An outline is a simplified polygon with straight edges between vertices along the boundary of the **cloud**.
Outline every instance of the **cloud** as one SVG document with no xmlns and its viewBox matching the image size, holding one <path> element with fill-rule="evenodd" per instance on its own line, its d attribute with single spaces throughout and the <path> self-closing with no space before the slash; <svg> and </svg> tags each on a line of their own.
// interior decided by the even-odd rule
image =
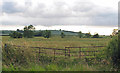
<svg viewBox="0 0 120 73">
<path fill-rule="evenodd" d="M 6 13 L 15 13 L 23 11 L 23 10 L 20 9 L 16 7 L 16 3 L 14 2 L 4 2 L 2 7 L 2 11 Z"/>
<path fill-rule="evenodd" d="M 21 3 L 19 2 L 4 2 L 2 7 L 3 11 L 3 21 L 2 19 L 3 25 L 18 25 L 16 24 L 22 25 L 31 24 L 47 26 L 62 25 L 80 25 L 97 26 L 117 26 L 117 11 L 115 11 L 111 8 L 107 7 L 102 7 L 93 3 L 89 1 L 85 2 L 81 2 L 77 0 L 71 0 L 72 2 L 67 1 L 63 0 L 57 0 L 59 1 L 53 0 L 50 1 L 52 2 L 45 1 L 41 1 L 43 0 L 36 2 L 33 0 L 32 0 L 28 2 L 25 1 Z"/>
<path fill-rule="evenodd" d="M 73 6 L 73 10 L 76 12 L 88 12 L 92 10 L 95 6 L 95 5 L 89 2 L 78 2 Z"/>
</svg>

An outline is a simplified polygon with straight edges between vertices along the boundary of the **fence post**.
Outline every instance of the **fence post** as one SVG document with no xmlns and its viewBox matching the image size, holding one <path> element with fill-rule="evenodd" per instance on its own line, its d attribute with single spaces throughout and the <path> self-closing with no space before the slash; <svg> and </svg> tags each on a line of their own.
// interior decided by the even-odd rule
<svg viewBox="0 0 120 73">
<path fill-rule="evenodd" d="M 39 47 L 39 62 L 40 60 L 40 55 L 41 57 L 40 52 L 41 52 Z"/>
<path fill-rule="evenodd" d="M 4 46 L 5 51 L 8 53 L 7 47 L 8 47 L 6 43 Z"/>
<path fill-rule="evenodd" d="M 54 48 L 54 59 L 55 61 L 55 56 L 56 52 L 55 54 L 56 50 Z"/>
<path fill-rule="evenodd" d="M 69 49 L 69 58 L 70 56 L 70 47 Z"/>
<path fill-rule="evenodd" d="M 65 59 L 66 57 L 66 46 L 65 48 Z"/>
<path fill-rule="evenodd" d="M 79 58 L 81 58 L 81 47 L 79 47 Z"/>
<path fill-rule="evenodd" d="M 94 49 L 94 56 L 95 58 L 95 53 L 96 51 L 94 47 Z"/>
</svg>

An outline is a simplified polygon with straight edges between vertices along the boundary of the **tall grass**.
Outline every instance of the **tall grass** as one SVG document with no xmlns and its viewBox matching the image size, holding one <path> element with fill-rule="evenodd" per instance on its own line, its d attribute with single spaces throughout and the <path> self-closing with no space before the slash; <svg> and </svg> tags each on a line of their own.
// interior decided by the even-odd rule
<svg viewBox="0 0 120 73">
<path fill-rule="evenodd" d="M 35 46 L 53 48 L 62 48 L 70 46 L 73 47 L 87 46 L 96 45 L 107 45 L 108 41 L 109 43 L 110 38 L 91 38 L 79 38 L 75 36 L 73 36 L 62 38 L 58 37 L 58 36 L 47 39 L 42 37 L 28 38 L 26 38 L 14 39 L 7 36 L 4 36 L 2 41 L 3 57 L 3 70 L 6 71 L 15 71 L 19 70 L 26 71 L 89 71 L 106 70 L 110 70 L 110 65 L 104 64 L 101 61 L 100 63 L 97 59 L 96 61 L 90 60 L 87 63 L 85 59 L 75 59 L 74 57 L 66 59 L 64 58 L 57 57 L 55 61 L 52 56 L 51 58 L 51 55 L 44 55 L 40 57 L 38 53 L 35 52 L 38 50 L 30 48 L 29 47 L 23 48 L 14 47 L 9 45 L 8 46 L 7 48 L 4 48 L 4 45 L 5 43 L 13 45 L 28 46 Z M 73 49 L 73 51 L 75 50 L 77 49 Z M 85 48 L 84 50 L 86 50 Z"/>
<path fill-rule="evenodd" d="M 14 39 L 7 36 L 4 36 L 2 42 L 3 44 L 6 43 L 18 45 L 34 46 L 48 47 L 51 48 L 49 47 L 59 48 L 63 48 L 67 46 L 68 48 L 68 46 L 72 47 L 70 46 L 75 47 L 83 46 L 98 45 L 105 45 L 106 46 L 110 40 L 112 38 L 81 38 L 73 36 L 62 38 L 55 36 L 56 37 L 52 37 L 48 39 L 41 37 L 27 38 Z"/>
</svg>

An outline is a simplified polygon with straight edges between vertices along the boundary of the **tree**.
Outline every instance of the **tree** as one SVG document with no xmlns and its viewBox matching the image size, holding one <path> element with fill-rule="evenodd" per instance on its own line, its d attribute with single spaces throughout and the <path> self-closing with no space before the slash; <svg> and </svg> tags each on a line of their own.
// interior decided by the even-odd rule
<svg viewBox="0 0 120 73">
<path fill-rule="evenodd" d="M 65 35 L 62 31 L 61 33 L 61 38 L 64 38 L 65 36 Z"/>
<path fill-rule="evenodd" d="M 16 38 L 22 38 L 24 36 L 20 33 L 15 31 L 9 35 L 11 36 L 9 37 Z"/>
<path fill-rule="evenodd" d="M 118 29 L 113 29 L 112 36 L 116 36 L 114 35 L 118 34 Z"/>
<path fill-rule="evenodd" d="M 97 33 L 93 35 L 93 38 L 99 38 L 99 34 Z"/>
<path fill-rule="evenodd" d="M 36 28 L 32 25 L 30 25 L 29 24 L 28 29 L 34 31 L 35 29 Z"/>
<path fill-rule="evenodd" d="M 16 31 L 20 33 L 23 33 L 23 30 L 17 29 Z"/>
<path fill-rule="evenodd" d="M 43 31 L 38 31 L 40 32 L 36 32 L 34 36 L 43 36 L 44 31 L 43 33 Z"/>
<path fill-rule="evenodd" d="M 49 30 L 45 30 L 43 33 L 43 37 L 46 38 L 50 38 L 51 36 L 51 31 Z"/>
<path fill-rule="evenodd" d="M 86 38 L 90 38 L 91 37 L 91 33 L 89 32 L 90 33 L 86 33 L 85 36 Z"/>
<path fill-rule="evenodd" d="M 24 29 L 24 37 L 28 38 L 32 38 L 34 36 L 34 32 L 35 28 L 33 25 L 28 25 L 30 26 L 25 26 Z"/>
<path fill-rule="evenodd" d="M 63 31 L 61 29 L 58 31 Z"/>
<path fill-rule="evenodd" d="M 109 36 L 112 38 L 112 35 Z"/>
<path fill-rule="evenodd" d="M 78 34 L 78 35 L 80 39 L 83 35 L 81 31 L 79 31 Z"/>
<path fill-rule="evenodd" d="M 18 32 L 21 30 L 17 29 Z"/>
</svg>

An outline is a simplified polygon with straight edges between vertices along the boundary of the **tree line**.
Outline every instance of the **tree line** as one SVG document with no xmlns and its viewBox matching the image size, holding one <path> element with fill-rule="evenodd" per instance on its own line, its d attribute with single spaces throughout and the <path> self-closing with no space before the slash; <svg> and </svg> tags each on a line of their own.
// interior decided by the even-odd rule
<svg viewBox="0 0 120 73">
<path fill-rule="evenodd" d="M 39 36 L 37 37 L 41 36 L 45 38 L 50 38 L 51 36 L 51 31 L 49 30 L 47 30 L 35 32 L 35 27 L 32 25 L 28 25 L 30 26 L 26 26 L 22 29 L 24 30 L 21 30 L 17 29 L 17 30 L 9 34 L 12 38 L 24 38 L 22 37 L 29 38 L 33 38 L 35 36 Z M 89 33 L 82 33 L 81 31 L 79 32 L 78 33 L 78 37 L 81 38 L 99 38 L 99 34 L 97 32 L 96 34 L 92 36 L 89 31 Z M 62 37 L 60 38 L 65 38 L 66 34 L 63 32 L 61 32 L 60 36 Z M 60 31 L 61 31 L 61 30 L 60 29 Z"/>
<path fill-rule="evenodd" d="M 33 38 L 35 36 L 42 36 L 46 38 L 50 38 L 51 36 L 51 31 L 47 30 L 38 32 L 35 32 L 35 27 L 32 25 L 28 25 L 30 26 L 25 26 L 23 30 L 22 30 L 17 29 L 17 31 L 15 31 L 9 34 L 11 36 L 9 37 L 16 38 L 24 38 L 22 37 L 29 38 Z"/>
</svg>

